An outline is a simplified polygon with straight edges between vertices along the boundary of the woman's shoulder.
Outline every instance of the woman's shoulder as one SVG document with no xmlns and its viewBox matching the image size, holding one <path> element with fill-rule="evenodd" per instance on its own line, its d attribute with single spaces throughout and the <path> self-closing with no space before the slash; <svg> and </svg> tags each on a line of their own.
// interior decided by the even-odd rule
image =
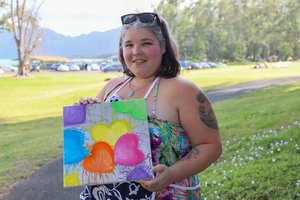
<svg viewBox="0 0 300 200">
<path fill-rule="evenodd" d="M 108 81 L 104 86 L 97 96 L 97 98 L 103 101 L 107 95 L 113 91 L 118 85 L 120 85 L 130 77 L 124 76 L 123 77 L 119 77 L 113 78 L 109 80 Z"/>
<path fill-rule="evenodd" d="M 187 92 L 194 89 L 199 90 L 199 89 L 200 88 L 191 81 L 183 78 L 177 77 L 173 77 L 175 78 L 162 78 L 161 81 L 163 87 L 169 90 L 174 90 L 178 92 Z"/>
<path fill-rule="evenodd" d="M 122 77 L 116 77 L 109 80 L 108 81 L 105 86 L 106 91 L 107 90 L 109 90 L 113 89 L 113 88 L 127 80 L 129 78 L 128 76 L 124 76 Z"/>
</svg>

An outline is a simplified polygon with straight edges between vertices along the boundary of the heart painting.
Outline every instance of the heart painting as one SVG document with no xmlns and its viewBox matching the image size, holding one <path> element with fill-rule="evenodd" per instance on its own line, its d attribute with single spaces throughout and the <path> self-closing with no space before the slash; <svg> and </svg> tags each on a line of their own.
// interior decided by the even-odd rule
<svg viewBox="0 0 300 200">
<path fill-rule="evenodd" d="M 63 108 L 63 128 L 64 148 L 63 157 L 64 187 L 112 183 L 133 180 L 135 181 L 140 180 L 154 178 L 151 171 L 152 165 L 149 132 L 146 108 L 146 103 L 144 99 L 131 100 L 90 105 L 68 106 Z"/>
</svg>

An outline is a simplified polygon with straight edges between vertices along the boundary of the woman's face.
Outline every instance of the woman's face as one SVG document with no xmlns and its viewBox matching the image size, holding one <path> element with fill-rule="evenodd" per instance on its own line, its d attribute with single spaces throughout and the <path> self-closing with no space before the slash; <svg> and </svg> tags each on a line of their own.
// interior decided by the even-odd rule
<svg viewBox="0 0 300 200">
<path fill-rule="evenodd" d="M 123 56 L 126 64 L 129 69 L 136 77 L 143 78 L 147 78 L 155 75 L 161 65 L 162 56 L 165 51 L 161 46 L 156 36 L 150 31 L 144 28 L 140 29 L 129 28 L 126 32 L 123 41 L 122 45 L 123 51 Z"/>
</svg>

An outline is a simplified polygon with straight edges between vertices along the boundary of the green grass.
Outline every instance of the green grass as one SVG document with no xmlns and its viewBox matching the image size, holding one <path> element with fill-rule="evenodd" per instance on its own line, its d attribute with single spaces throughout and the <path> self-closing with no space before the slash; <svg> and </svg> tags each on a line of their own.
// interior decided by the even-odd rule
<svg viewBox="0 0 300 200">
<path fill-rule="evenodd" d="M 30 78 L 14 78 L 10 76 L 0 76 L 0 133 L 1 137 L 0 144 L 0 196 L 13 184 L 22 179 L 27 177 L 50 159 L 61 156 L 62 148 L 62 106 L 71 105 L 81 97 L 95 97 L 104 84 L 106 79 L 122 75 L 120 74 L 86 73 L 59 73 L 43 72 L 41 73 L 33 73 Z M 207 181 L 207 187 L 203 187 L 204 195 L 211 199 L 216 199 L 206 194 L 214 194 L 211 189 L 219 194 L 231 194 L 236 197 L 242 192 L 238 190 L 224 189 L 239 184 L 242 179 L 242 174 L 249 170 L 234 172 L 233 181 L 224 180 L 224 187 L 219 187 L 215 189 L 211 183 L 214 179 L 219 181 L 223 178 L 219 174 L 210 174 L 213 169 L 219 170 L 224 169 L 228 170 L 233 166 L 223 163 L 225 159 L 230 160 L 236 150 L 242 149 L 244 145 L 240 139 L 250 139 L 251 135 L 262 133 L 266 130 L 290 126 L 299 118 L 299 105 L 296 98 L 299 85 L 295 85 L 288 87 L 283 87 L 285 96 L 277 96 L 276 92 L 281 94 L 283 91 L 267 92 L 267 98 L 264 92 L 255 94 L 248 94 L 249 107 L 246 98 L 223 102 L 216 105 L 216 109 L 221 126 L 225 150 L 220 162 L 201 174 L 201 179 L 203 183 Z M 247 81 L 272 78 L 296 76 L 300 76 L 300 63 L 293 63 L 290 68 L 253 70 L 250 66 L 236 66 L 214 69 L 184 72 L 181 76 L 194 82 L 204 90 L 206 90 Z M 258 166 L 270 167 L 262 161 L 253 163 Z M 282 159 L 277 159 L 281 165 L 285 165 Z M 227 145 L 226 141 L 231 141 L 234 145 Z M 288 107 L 288 112 L 282 112 Z M 261 184 L 257 180 L 256 185 Z M 262 103 L 252 104 L 259 101 Z"/>
<path fill-rule="evenodd" d="M 223 147 L 223 153 L 219 161 L 203 172 L 199 176 L 202 184 L 203 198 L 210 199 L 246 199 L 250 200 L 267 199 L 300 199 L 300 97 L 300 82 L 292 84 L 264 89 L 243 96 L 237 99 L 225 101 L 215 105 L 215 110 L 219 120 L 222 135 Z"/>
<path fill-rule="evenodd" d="M 72 104 L 81 97 L 96 96 L 99 91 L 104 85 L 106 79 L 114 77 L 121 74 L 80 73 L 54 73 L 49 72 L 47 73 L 38 73 L 32 74 L 30 78 L 14 78 L 7 76 L 2 78 L 0 77 L 1 94 L 0 101 L 1 101 L 0 108 L 1 112 L 0 117 L 0 123 L 7 123 L 31 120 L 32 119 L 38 119 L 51 116 L 57 116 L 60 114 L 62 106 Z"/>
</svg>

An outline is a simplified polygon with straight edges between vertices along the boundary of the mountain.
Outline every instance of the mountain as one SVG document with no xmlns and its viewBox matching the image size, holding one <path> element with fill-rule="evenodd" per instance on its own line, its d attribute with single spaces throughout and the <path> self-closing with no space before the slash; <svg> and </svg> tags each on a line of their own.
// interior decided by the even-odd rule
<svg viewBox="0 0 300 200">
<path fill-rule="evenodd" d="M 44 29 L 43 31 L 42 38 L 40 44 L 35 53 L 35 55 L 47 55 L 72 57 L 89 58 L 98 58 L 110 55 L 115 55 L 118 51 L 118 43 L 120 31 L 120 28 L 118 28 L 103 32 L 92 32 L 88 34 L 83 34 L 75 37 L 67 36 L 57 33 L 50 29 Z M 17 57 L 17 52 L 14 40 L 12 34 L 7 32 L 0 32 L 0 59 L 12 59 Z"/>
<path fill-rule="evenodd" d="M 13 37 L 10 33 L 0 31 L 0 59 L 13 59 L 17 57 L 17 50 Z"/>
</svg>

